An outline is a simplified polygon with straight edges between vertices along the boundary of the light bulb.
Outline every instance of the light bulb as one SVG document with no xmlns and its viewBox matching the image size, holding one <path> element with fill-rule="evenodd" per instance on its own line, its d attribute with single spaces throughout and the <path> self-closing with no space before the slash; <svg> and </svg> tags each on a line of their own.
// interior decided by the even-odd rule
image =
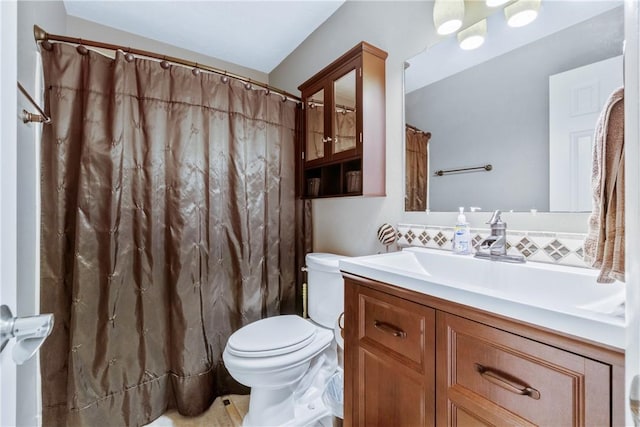
<svg viewBox="0 0 640 427">
<path fill-rule="evenodd" d="M 521 27 L 530 23 L 536 19 L 538 15 L 538 11 L 540 7 L 540 0 L 520 0 L 504 8 L 505 17 L 506 17 L 508 25 L 512 27 Z"/>
<path fill-rule="evenodd" d="M 475 49 L 481 46 L 484 42 L 487 31 L 487 23 L 486 19 L 484 19 L 459 32 L 457 36 L 460 48 L 466 50 L 470 50 Z"/>
<path fill-rule="evenodd" d="M 434 24 L 439 35 L 444 35 L 451 34 L 459 29 L 462 25 L 464 17 L 464 0 L 435 0 L 434 4 L 433 15 Z"/>
</svg>

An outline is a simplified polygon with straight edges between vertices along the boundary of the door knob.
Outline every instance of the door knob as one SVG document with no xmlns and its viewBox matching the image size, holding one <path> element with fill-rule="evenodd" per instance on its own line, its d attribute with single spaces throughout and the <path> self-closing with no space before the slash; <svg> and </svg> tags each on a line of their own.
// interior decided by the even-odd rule
<svg viewBox="0 0 640 427">
<path fill-rule="evenodd" d="M 13 317 L 11 311 L 8 306 L 2 305 L 0 308 L 0 352 L 4 349 L 6 345 L 11 338 L 16 338 L 16 343 L 13 350 L 13 359 L 15 363 L 21 365 L 33 356 L 38 350 L 44 341 L 51 332 L 54 324 L 54 314 L 44 314 L 32 316 L 20 317 Z"/>
</svg>

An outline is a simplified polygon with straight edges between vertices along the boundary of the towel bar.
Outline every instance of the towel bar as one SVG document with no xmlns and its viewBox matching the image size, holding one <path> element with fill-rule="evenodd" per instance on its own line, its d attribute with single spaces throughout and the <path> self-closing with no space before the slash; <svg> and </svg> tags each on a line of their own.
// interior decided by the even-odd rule
<svg viewBox="0 0 640 427">
<path fill-rule="evenodd" d="M 493 168 L 491 164 L 487 164 L 483 166 L 472 167 L 453 169 L 443 170 L 439 170 L 434 173 L 434 176 L 442 176 L 446 174 L 464 172 L 480 171 L 482 170 L 487 171 L 487 172 L 492 170 Z"/>
</svg>

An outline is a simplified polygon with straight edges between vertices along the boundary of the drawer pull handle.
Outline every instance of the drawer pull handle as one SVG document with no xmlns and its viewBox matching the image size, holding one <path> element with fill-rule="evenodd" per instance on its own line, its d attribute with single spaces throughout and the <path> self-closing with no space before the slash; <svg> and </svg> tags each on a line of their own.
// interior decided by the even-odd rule
<svg viewBox="0 0 640 427">
<path fill-rule="evenodd" d="M 381 331 L 402 339 L 406 338 L 406 332 L 390 324 L 376 320 L 374 320 L 374 327 Z"/>
<path fill-rule="evenodd" d="M 490 368 L 488 368 L 476 363 L 476 368 L 483 378 L 492 383 L 513 393 L 529 397 L 535 400 L 539 400 L 541 396 L 540 391 L 528 386 L 519 384 L 503 375 L 503 374 Z"/>
</svg>

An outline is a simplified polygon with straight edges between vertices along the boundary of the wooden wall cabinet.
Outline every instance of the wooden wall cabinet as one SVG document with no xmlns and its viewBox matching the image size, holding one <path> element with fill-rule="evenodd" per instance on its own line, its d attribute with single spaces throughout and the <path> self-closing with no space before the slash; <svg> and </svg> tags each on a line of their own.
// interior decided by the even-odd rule
<svg viewBox="0 0 640 427">
<path fill-rule="evenodd" d="M 487 426 L 518 425 L 607 426 L 624 424 L 624 352 L 563 335 L 521 322 L 385 284 L 345 274 L 345 426 Z"/>
<path fill-rule="evenodd" d="M 385 107 L 385 61 L 387 53 L 365 42 L 361 42 L 321 71 L 299 86 L 304 110 L 303 140 L 298 149 L 297 166 L 297 195 L 306 198 L 363 195 L 368 196 L 385 196 Z"/>
</svg>

